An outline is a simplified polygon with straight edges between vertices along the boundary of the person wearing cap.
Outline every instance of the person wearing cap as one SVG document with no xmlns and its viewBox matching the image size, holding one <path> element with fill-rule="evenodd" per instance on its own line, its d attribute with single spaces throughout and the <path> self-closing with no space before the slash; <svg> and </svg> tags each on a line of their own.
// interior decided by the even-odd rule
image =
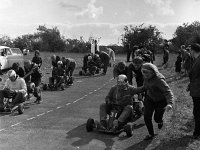
<svg viewBox="0 0 200 150">
<path fill-rule="evenodd" d="M 137 88 L 134 87 L 128 84 L 127 76 L 123 74 L 122 74 L 117 77 L 117 84 L 112 87 L 111 88 L 108 94 L 105 99 L 105 103 L 101 104 L 100 107 L 100 124 L 102 129 L 105 129 L 106 127 L 106 120 L 107 116 L 113 108 L 115 108 L 116 104 L 118 107 L 118 113 L 120 114 L 118 119 L 114 121 L 113 131 L 114 130 L 119 129 L 123 127 L 127 122 L 128 119 L 132 116 L 133 116 L 133 99 L 132 99 L 134 95 L 143 91 L 144 90 L 143 87 Z"/>
<path fill-rule="evenodd" d="M 187 89 L 190 93 L 191 98 L 192 96 L 193 104 L 193 112 L 195 125 L 193 134 L 193 138 L 195 139 L 199 139 L 200 137 L 200 44 L 195 43 L 191 45 L 191 54 L 194 59 L 194 61 L 193 65 L 189 74 L 190 84 L 189 82 L 188 89 Z"/>
<path fill-rule="evenodd" d="M 128 67 L 124 61 L 121 61 L 115 65 L 113 71 L 113 77 L 115 78 L 119 76 L 121 74 L 127 75 L 128 71 Z"/>
<path fill-rule="evenodd" d="M 20 67 L 19 63 L 13 63 L 12 68 L 16 73 L 19 77 L 22 77 L 20 78 L 24 77 L 25 73 L 24 69 L 21 67 Z"/>
<path fill-rule="evenodd" d="M 42 58 L 40 57 L 40 53 L 38 49 L 37 51 L 36 49 L 35 54 L 32 60 L 32 64 L 37 64 L 39 68 L 41 67 L 42 63 Z"/>
<path fill-rule="evenodd" d="M 163 125 L 163 116 L 165 111 L 168 111 L 173 108 L 172 107 L 174 100 L 174 96 L 172 92 L 172 91 L 168 85 L 165 80 L 165 77 L 159 72 L 157 67 L 154 64 L 150 63 L 144 63 L 142 66 L 142 72 L 144 79 L 144 81 L 143 86 L 146 92 L 144 103 L 144 120 L 149 133 L 150 134 L 145 137 L 145 140 L 148 140 L 153 138 L 155 134 L 154 133 L 154 132 L 152 121 L 152 117 L 154 112 L 154 119 L 157 124 L 158 124 L 158 128 L 161 129 Z"/>
<path fill-rule="evenodd" d="M 4 90 L 0 90 L 0 104 L 2 109 L 3 103 L 3 99 L 5 98 L 9 98 L 9 94 L 10 95 L 14 98 L 13 99 L 12 101 L 14 106 L 17 104 L 24 102 L 27 95 L 27 87 L 24 79 L 19 77 L 14 70 L 9 70 L 8 73 L 8 78 L 5 83 L 5 85 L 3 89 Z"/>
</svg>

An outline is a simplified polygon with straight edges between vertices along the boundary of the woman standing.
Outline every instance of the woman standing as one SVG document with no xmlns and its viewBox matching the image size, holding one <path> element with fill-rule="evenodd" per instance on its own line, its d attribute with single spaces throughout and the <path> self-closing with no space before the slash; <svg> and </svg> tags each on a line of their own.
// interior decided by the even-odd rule
<svg viewBox="0 0 200 150">
<path fill-rule="evenodd" d="M 154 119 L 157 124 L 158 122 L 158 128 L 161 129 L 163 125 L 163 117 L 165 110 L 168 111 L 172 108 L 174 97 L 172 92 L 165 80 L 165 77 L 159 72 L 157 67 L 153 64 L 149 63 L 146 63 L 142 65 L 142 72 L 144 79 L 144 85 L 143 85 L 146 91 L 146 96 L 144 102 L 144 120 L 148 130 L 149 134 L 149 135 L 146 136 L 144 140 L 148 140 L 153 139 L 154 135 L 154 132 L 152 120 L 153 112 L 154 114 Z"/>
<path fill-rule="evenodd" d="M 194 57 L 195 61 L 190 72 L 189 76 L 190 80 L 190 85 L 189 83 L 188 89 L 190 92 L 190 96 L 192 97 L 193 101 L 193 112 L 195 123 L 195 128 L 193 134 L 193 138 L 196 139 L 200 137 L 200 91 L 199 93 L 200 89 L 200 44 L 196 44 L 198 43 L 191 45 L 191 55 Z"/>
</svg>

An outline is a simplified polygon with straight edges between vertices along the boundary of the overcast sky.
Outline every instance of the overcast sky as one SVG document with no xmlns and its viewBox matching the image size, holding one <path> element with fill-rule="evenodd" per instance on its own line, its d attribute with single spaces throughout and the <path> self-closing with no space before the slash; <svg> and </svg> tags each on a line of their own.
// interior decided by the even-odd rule
<svg viewBox="0 0 200 150">
<path fill-rule="evenodd" d="M 123 27 L 130 24 L 137 25 L 142 23 L 156 25 L 159 30 L 163 33 L 163 37 L 168 39 L 172 38 L 175 30 L 178 25 L 181 25 L 185 22 L 192 22 L 196 20 L 200 20 L 200 0 L 0 0 L 0 35 L 5 34 L 14 37 L 29 33 L 32 34 L 35 32 L 38 25 L 45 25 L 50 28 L 56 26 L 61 30 L 61 34 L 68 38 L 75 38 L 79 39 L 82 35 L 86 41 L 89 36 L 101 37 L 100 44 L 114 44 L 121 43 L 121 35 L 123 32 Z"/>
</svg>

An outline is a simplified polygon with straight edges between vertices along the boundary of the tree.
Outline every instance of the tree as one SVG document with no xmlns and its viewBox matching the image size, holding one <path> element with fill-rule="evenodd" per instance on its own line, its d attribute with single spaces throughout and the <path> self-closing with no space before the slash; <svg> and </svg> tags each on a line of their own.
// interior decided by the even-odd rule
<svg viewBox="0 0 200 150">
<path fill-rule="evenodd" d="M 124 28 L 124 32 L 125 32 L 122 36 L 122 43 L 124 46 L 129 45 L 129 47 L 133 47 L 135 45 L 145 45 L 153 42 L 154 43 L 158 43 L 162 37 L 161 38 L 161 33 L 156 27 L 156 26 L 149 25 L 148 27 L 143 27 L 144 24 L 142 24 L 138 26 L 129 25 L 131 26 L 125 26 Z"/>
<path fill-rule="evenodd" d="M 44 26 L 39 26 L 37 29 L 38 32 L 35 35 L 35 37 L 39 37 L 37 38 L 37 42 L 41 43 L 40 44 L 40 47 L 41 51 L 49 51 L 53 52 L 60 51 L 64 51 L 66 50 L 65 39 L 61 36 L 60 32 L 57 27 L 54 27 L 51 29 L 46 28 L 45 24 Z"/>
<path fill-rule="evenodd" d="M 13 47 L 13 42 L 11 38 L 9 36 L 5 35 L 0 35 L 0 45 L 11 47 Z"/>
<path fill-rule="evenodd" d="M 172 40 L 173 45 L 177 46 L 175 47 L 180 47 L 182 45 L 187 45 L 191 44 L 195 42 L 200 43 L 200 22 L 196 21 L 194 21 L 194 22 L 190 24 L 188 23 L 183 23 L 183 25 L 177 27 L 176 32 L 175 30 L 174 36 Z"/>
</svg>

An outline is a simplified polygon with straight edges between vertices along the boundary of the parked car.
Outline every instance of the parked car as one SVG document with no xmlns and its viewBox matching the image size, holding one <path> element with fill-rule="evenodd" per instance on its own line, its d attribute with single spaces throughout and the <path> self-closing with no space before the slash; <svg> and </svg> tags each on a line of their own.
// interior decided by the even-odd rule
<svg viewBox="0 0 200 150">
<path fill-rule="evenodd" d="M 21 67 L 22 65 L 23 67 L 24 61 L 23 54 L 19 48 L 12 48 L 5 46 L 0 46 L 0 67 L 1 67 L 0 69 L 3 70 L 8 69 L 12 67 L 13 63 L 19 63 Z"/>
</svg>

